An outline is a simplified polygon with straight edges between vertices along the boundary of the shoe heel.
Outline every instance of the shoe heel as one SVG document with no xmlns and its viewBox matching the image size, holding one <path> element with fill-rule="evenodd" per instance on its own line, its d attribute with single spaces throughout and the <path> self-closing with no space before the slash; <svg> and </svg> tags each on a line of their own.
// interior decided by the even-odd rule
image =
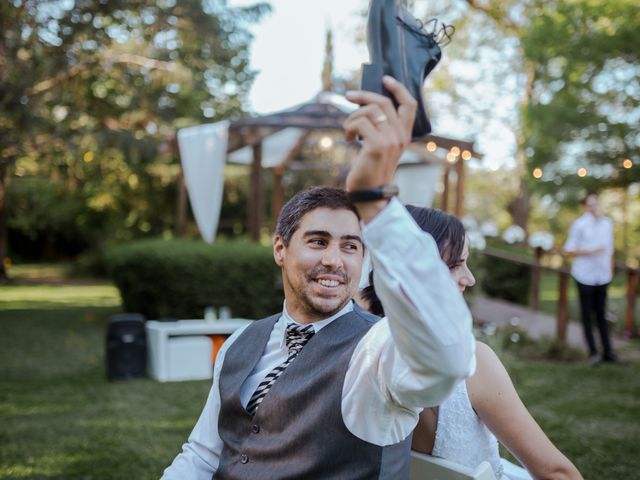
<svg viewBox="0 0 640 480">
<path fill-rule="evenodd" d="M 361 90 L 364 90 L 386 95 L 382 82 L 382 78 L 384 74 L 382 66 L 378 64 L 362 64 Z"/>
</svg>

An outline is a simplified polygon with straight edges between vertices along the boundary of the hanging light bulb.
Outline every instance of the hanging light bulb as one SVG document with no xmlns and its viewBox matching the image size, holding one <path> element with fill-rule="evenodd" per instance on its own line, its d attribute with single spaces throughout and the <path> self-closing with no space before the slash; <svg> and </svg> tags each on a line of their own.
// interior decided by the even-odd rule
<svg viewBox="0 0 640 480">
<path fill-rule="evenodd" d="M 431 141 L 427 143 L 426 147 L 429 152 L 433 152 L 436 150 L 437 146 L 435 142 Z"/>
<path fill-rule="evenodd" d="M 334 139 L 329 136 L 324 136 L 319 140 L 319 145 L 322 150 L 328 150 L 332 148 L 334 144 Z"/>
<path fill-rule="evenodd" d="M 587 175 L 587 171 L 586 168 L 582 167 L 580 168 L 579 168 L 577 173 L 579 177 L 585 177 Z"/>
<path fill-rule="evenodd" d="M 535 168 L 532 173 L 533 177 L 537 179 L 541 178 L 543 174 L 543 172 L 541 168 Z"/>
<path fill-rule="evenodd" d="M 633 165 L 633 164 L 632 160 L 628 159 L 625 159 L 623 163 L 623 167 L 626 169 L 630 169 Z"/>
</svg>

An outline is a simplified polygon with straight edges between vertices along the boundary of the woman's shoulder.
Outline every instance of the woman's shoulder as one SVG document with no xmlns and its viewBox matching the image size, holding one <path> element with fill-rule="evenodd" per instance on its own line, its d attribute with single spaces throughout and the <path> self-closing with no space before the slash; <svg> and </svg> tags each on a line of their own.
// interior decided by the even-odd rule
<svg viewBox="0 0 640 480">
<path fill-rule="evenodd" d="M 482 376 L 487 368 L 493 368 L 497 366 L 502 367 L 502 363 L 498 356 L 495 352 L 490 346 L 483 342 L 476 340 L 476 357 L 477 365 L 476 374 L 480 373 Z"/>
<path fill-rule="evenodd" d="M 480 341 L 476 341 L 476 370 L 473 376 L 467 379 L 466 383 L 469 397 L 474 408 L 478 401 L 490 397 L 495 394 L 496 387 L 499 387 L 508 375 L 502 363 L 497 355 L 490 346 Z"/>
</svg>

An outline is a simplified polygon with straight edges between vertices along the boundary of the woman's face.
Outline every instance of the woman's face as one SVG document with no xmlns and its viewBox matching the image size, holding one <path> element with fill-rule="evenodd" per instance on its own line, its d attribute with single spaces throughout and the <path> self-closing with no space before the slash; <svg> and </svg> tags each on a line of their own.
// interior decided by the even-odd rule
<svg viewBox="0 0 640 480">
<path fill-rule="evenodd" d="M 474 277 L 467 264 L 469 253 L 469 242 L 467 236 L 465 238 L 463 249 L 461 256 L 457 264 L 450 271 L 451 275 L 462 293 L 467 287 L 472 287 L 476 282 Z"/>
</svg>

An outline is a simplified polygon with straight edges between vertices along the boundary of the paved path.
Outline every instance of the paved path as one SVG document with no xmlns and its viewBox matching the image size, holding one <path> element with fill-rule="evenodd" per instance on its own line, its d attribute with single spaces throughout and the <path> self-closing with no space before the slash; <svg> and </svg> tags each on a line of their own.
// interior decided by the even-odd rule
<svg viewBox="0 0 640 480">
<path fill-rule="evenodd" d="M 490 322 L 500 326 L 513 324 L 514 318 L 518 327 L 526 331 L 532 338 L 537 339 L 545 336 L 556 337 L 556 320 L 554 316 L 541 312 L 536 312 L 526 307 L 499 299 L 495 299 L 482 296 L 475 296 L 470 298 L 469 303 L 475 321 L 481 323 Z M 569 322 L 567 328 L 567 343 L 586 352 L 586 348 L 581 326 L 575 322 Z M 628 344 L 624 339 L 612 338 L 613 346 L 616 351 L 620 346 Z M 599 338 L 596 331 L 593 331 L 597 342 Z"/>
</svg>

